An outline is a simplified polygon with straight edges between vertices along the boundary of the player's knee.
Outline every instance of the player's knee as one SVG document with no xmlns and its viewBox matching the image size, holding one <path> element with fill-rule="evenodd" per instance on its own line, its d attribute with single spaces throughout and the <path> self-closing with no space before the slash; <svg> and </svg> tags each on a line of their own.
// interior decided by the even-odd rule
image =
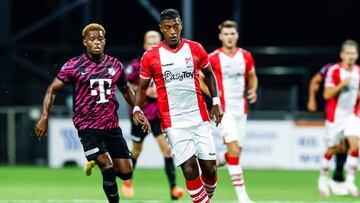
<svg viewBox="0 0 360 203">
<path fill-rule="evenodd" d="M 132 170 L 131 172 L 125 173 L 117 173 L 117 175 L 120 179 L 125 180 L 131 179 L 132 177 Z"/>
<path fill-rule="evenodd" d="M 166 149 L 162 149 L 162 153 L 165 158 L 169 158 L 172 157 L 171 151 L 170 148 L 164 148 Z"/>
</svg>

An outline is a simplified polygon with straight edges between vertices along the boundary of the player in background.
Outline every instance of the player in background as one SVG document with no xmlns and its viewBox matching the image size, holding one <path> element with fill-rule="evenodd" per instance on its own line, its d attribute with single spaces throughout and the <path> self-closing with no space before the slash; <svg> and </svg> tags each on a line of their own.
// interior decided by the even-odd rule
<svg viewBox="0 0 360 203">
<path fill-rule="evenodd" d="M 164 41 L 146 52 L 141 61 L 141 66 L 140 81 L 136 92 L 134 112 L 134 123 L 139 122 L 142 114 L 140 107 L 143 106 L 146 96 L 146 92 L 152 79 L 154 80 L 158 97 L 158 101 L 161 123 L 161 127 L 164 131 L 167 137 L 174 156 L 174 160 L 177 166 L 181 166 L 186 182 L 186 186 L 194 203 L 207 203 L 214 193 L 217 182 L 216 167 L 216 155 L 211 124 L 204 99 L 200 90 L 199 81 L 199 72 L 201 69 L 205 76 L 207 84 L 213 100 L 213 105 L 211 115 L 215 115 L 217 124 L 221 122 L 222 116 L 222 112 L 219 100 L 216 80 L 209 62 L 207 53 L 199 43 L 185 39 L 180 37 L 182 29 L 182 22 L 178 11 L 171 9 L 167 9 L 161 12 L 160 19 L 160 30 L 164 37 Z M 202 170 L 200 175 L 199 167 Z"/>
<path fill-rule="evenodd" d="M 355 178 L 359 154 L 358 150 L 360 131 L 360 120 L 358 116 L 359 106 L 359 89 L 360 67 L 356 63 L 358 56 L 358 44 L 352 40 L 347 40 L 342 44 L 340 54 L 341 62 L 333 65 L 329 69 L 325 80 L 323 97 L 327 100 L 326 113 L 326 131 L 327 129 L 326 139 L 327 149 L 323 156 L 320 176 L 318 180 L 318 188 L 321 196 L 329 196 L 330 194 L 328 182 L 328 175 L 330 162 L 332 155 L 336 152 L 341 138 L 344 137 L 348 140 L 349 146 L 348 154 L 346 162 L 347 166 L 347 174 L 345 183 L 348 190 L 352 196 L 359 196 L 358 188 L 355 184 Z"/>
<path fill-rule="evenodd" d="M 119 60 L 104 53 L 105 41 L 105 29 L 99 24 L 93 23 L 86 26 L 82 31 L 83 43 L 88 52 L 71 59 L 65 63 L 53 81 L 47 89 L 43 102 L 43 107 L 41 116 L 34 129 L 36 136 L 40 139 L 46 135 L 47 131 L 49 114 L 53 103 L 58 92 L 64 88 L 65 84 L 71 85 L 74 89 L 73 100 L 73 122 L 78 131 L 79 137 L 84 149 L 87 160 L 95 160 L 101 171 L 103 182 L 103 189 L 110 203 L 115 203 L 119 202 L 118 190 L 116 180 L 116 176 L 124 180 L 130 179 L 132 171 L 131 155 L 118 123 L 119 119 L 117 112 L 119 104 L 116 99 L 115 94 L 117 86 L 130 106 L 134 105 L 134 93 L 131 88 L 127 85 L 127 81 L 124 71 L 124 67 Z M 139 111 L 138 118 L 138 123 L 142 125 L 144 131 L 150 131 L 150 125 L 145 118 Z"/>
<path fill-rule="evenodd" d="M 247 111 L 248 113 L 247 100 L 251 103 L 256 103 L 258 82 L 255 70 L 254 61 L 251 53 L 241 48 L 237 47 L 237 43 L 239 36 L 237 30 L 237 25 L 235 21 L 226 20 L 219 25 L 219 39 L 223 46 L 210 54 L 209 58 L 215 74 L 219 87 L 219 91 L 222 108 L 224 111 L 223 121 L 221 125 L 221 132 L 224 142 L 227 146 L 227 152 L 217 156 L 224 160 L 219 163 L 226 161 L 228 165 L 228 170 L 239 201 L 241 203 L 245 203 L 252 202 L 246 192 L 243 171 L 240 162 L 241 149 L 246 131 Z"/>
<path fill-rule="evenodd" d="M 171 194 L 171 199 L 175 200 L 179 198 L 184 194 L 184 190 L 176 185 L 176 172 L 173 160 L 171 151 L 167 143 L 166 139 L 161 130 L 160 124 L 159 111 L 157 104 L 157 98 L 156 89 L 152 81 L 146 92 L 146 99 L 145 103 L 142 108 L 143 112 L 145 116 L 149 121 L 151 125 L 152 133 L 159 145 L 161 151 L 164 157 L 165 163 L 165 171 L 169 182 Z M 131 129 L 132 138 L 133 144 L 132 151 L 133 169 L 135 170 L 136 163 L 139 156 L 142 150 L 144 138 L 149 134 L 143 131 L 140 126 L 132 122 Z M 132 60 L 131 64 L 126 67 L 125 72 L 130 85 L 135 92 L 140 80 L 140 62 L 141 56 Z M 145 51 L 150 49 L 161 41 L 161 34 L 156 31 L 148 31 L 144 36 L 144 49 Z M 132 176 L 130 179 L 125 181 L 122 187 L 122 191 L 126 197 L 132 197 L 134 193 L 134 190 L 132 186 Z M 133 118 L 132 108 L 130 112 L 130 117 Z"/>
<path fill-rule="evenodd" d="M 332 181 L 329 181 L 329 185 L 331 190 L 334 195 L 346 195 L 349 193 L 344 183 L 345 179 L 344 174 L 344 166 L 346 161 L 347 153 L 347 139 L 341 139 L 338 149 L 335 155 L 336 166 L 335 170 L 333 174 Z M 317 101 L 316 97 L 319 90 L 324 81 L 328 71 L 332 64 L 329 63 L 323 66 L 311 79 L 309 84 L 308 99 L 307 107 L 310 112 L 315 112 L 317 109 Z"/>
</svg>

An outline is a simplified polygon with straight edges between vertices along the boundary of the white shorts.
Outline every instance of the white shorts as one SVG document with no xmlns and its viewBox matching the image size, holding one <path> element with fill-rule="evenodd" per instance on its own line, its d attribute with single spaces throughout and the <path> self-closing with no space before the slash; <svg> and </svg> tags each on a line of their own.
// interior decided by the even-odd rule
<svg viewBox="0 0 360 203">
<path fill-rule="evenodd" d="M 186 161 L 194 155 L 198 158 L 202 160 L 216 160 L 216 153 L 213 134 L 212 127 L 209 122 L 204 122 L 198 125 L 186 128 L 169 128 L 165 130 L 165 134 L 167 135 L 170 147 L 172 151 L 174 158 L 175 164 L 178 166 Z"/>
<path fill-rule="evenodd" d="M 352 115 L 338 121 L 331 123 L 327 121 L 326 122 L 325 124 L 326 128 L 326 134 L 325 141 L 328 147 L 333 147 L 339 144 L 341 139 L 342 138 L 348 136 L 356 136 L 360 137 L 360 119 L 354 115 Z"/>
<path fill-rule="evenodd" d="M 243 141 L 246 134 L 246 127 L 247 115 L 243 114 L 244 115 L 237 115 L 225 113 L 222 119 L 220 127 L 221 127 L 221 135 L 223 138 L 225 144 L 228 143 L 235 141 L 238 141 L 239 146 L 243 146 Z"/>
</svg>

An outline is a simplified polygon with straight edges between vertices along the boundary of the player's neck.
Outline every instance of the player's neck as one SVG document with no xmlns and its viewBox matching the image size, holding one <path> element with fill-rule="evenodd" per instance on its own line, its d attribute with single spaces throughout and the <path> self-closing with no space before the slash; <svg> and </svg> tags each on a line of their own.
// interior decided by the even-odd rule
<svg viewBox="0 0 360 203">
<path fill-rule="evenodd" d="M 227 47 L 223 46 L 222 48 L 223 50 L 226 54 L 231 56 L 235 54 L 236 50 L 236 47 Z"/>
<path fill-rule="evenodd" d="M 355 64 L 352 64 L 342 63 L 342 65 L 346 70 L 351 71 L 353 68 Z"/>
<path fill-rule="evenodd" d="M 181 45 L 182 41 L 181 37 L 179 41 L 176 45 L 169 45 L 165 40 L 164 43 L 165 45 L 170 48 L 175 50 L 176 49 Z"/>
<path fill-rule="evenodd" d="M 92 54 L 88 52 L 87 55 L 88 58 L 92 61 L 96 62 L 100 62 L 104 59 L 104 55 L 103 53 L 99 54 Z"/>
</svg>

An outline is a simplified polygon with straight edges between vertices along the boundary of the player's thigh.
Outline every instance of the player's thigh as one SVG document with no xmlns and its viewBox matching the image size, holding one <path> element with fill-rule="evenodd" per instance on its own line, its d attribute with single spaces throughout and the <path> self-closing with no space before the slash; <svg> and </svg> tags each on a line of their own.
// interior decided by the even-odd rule
<svg viewBox="0 0 360 203">
<path fill-rule="evenodd" d="M 192 127 L 192 140 L 193 138 L 195 144 L 196 154 L 195 154 L 198 159 L 207 160 L 216 160 L 216 151 L 215 147 L 213 131 L 210 122 L 204 122 L 200 124 L 200 125 Z"/>
<path fill-rule="evenodd" d="M 108 152 L 101 154 L 96 157 L 95 160 L 97 164 L 101 171 L 103 171 L 109 168 L 113 167 L 113 161 L 112 161 L 110 156 Z"/>
<path fill-rule="evenodd" d="M 327 147 L 332 148 L 336 147 L 340 142 L 340 141 L 344 136 L 343 131 L 344 133 L 344 124 L 339 122 L 334 123 L 326 122 L 325 127 L 326 127 L 325 140 Z"/>
<path fill-rule="evenodd" d="M 89 162 L 91 160 L 96 160 L 97 156 L 101 155 L 107 152 L 109 152 L 108 151 L 104 142 L 103 137 L 105 133 L 104 131 L 100 130 L 80 130 L 78 134 L 82 145 L 84 150 L 85 156 Z"/>
<path fill-rule="evenodd" d="M 201 168 L 202 174 L 205 178 L 209 179 L 213 179 L 215 177 L 216 173 L 216 169 L 217 169 L 216 165 L 216 161 L 214 160 L 206 160 L 198 159 L 200 168 Z"/>
<path fill-rule="evenodd" d="M 116 128 L 114 129 L 108 130 L 106 135 L 104 137 L 104 141 L 106 145 L 106 147 L 112 159 L 131 159 L 131 153 L 123 136 L 122 131 L 120 128 Z"/>
<path fill-rule="evenodd" d="M 244 138 L 246 131 L 246 122 L 247 118 L 246 115 L 235 115 L 227 113 L 225 113 L 220 127 L 221 129 L 221 134 L 225 143 L 230 143 L 236 141 L 238 142 L 239 146 L 242 146 Z"/>
<path fill-rule="evenodd" d="M 350 150 L 355 150 L 357 149 L 359 144 L 360 130 L 360 119 L 354 115 L 353 116 L 349 116 L 345 125 L 344 133 L 349 143 Z"/>
<path fill-rule="evenodd" d="M 179 166 L 186 161 L 195 154 L 196 151 L 194 141 L 192 138 L 192 133 L 190 129 L 186 128 L 169 128 L 165 130 L 165 133 L 168 139 L 171 150 L 173 154 L 174 161 L 177 166 Z"/>
</svg>

